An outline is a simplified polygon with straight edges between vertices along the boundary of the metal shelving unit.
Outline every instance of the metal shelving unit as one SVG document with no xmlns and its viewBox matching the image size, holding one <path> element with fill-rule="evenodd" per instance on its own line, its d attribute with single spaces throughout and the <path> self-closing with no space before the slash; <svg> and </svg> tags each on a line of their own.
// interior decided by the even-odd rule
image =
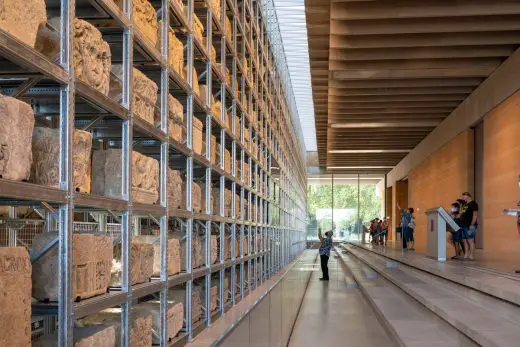
<svg viewBox="0 0 520 347">
<path fill-rule="evenodd" d="M 166 321 L 169 288 L 181 286 L 185 291 L 185 325 L 181 334 L 172 341 L 168 341 L 166 324 L 161 324 L 160 346 L 183 345 L 272 275 L 279 271 L 304 249 L 306 209 L 306 180 L 303 157 L 291 120 L 290 109 L 280 68 L 274 63 L 284 51 L 270 46 L 269 4 L 254 0 L 221 0 L 219 12 L 209 0 L 183 0 L 184 11 L 175 0 L 150 1 L 162 20 L 161 50 L 157 49 L 133 23 L 132 1 L 125 0 L 121 9 L 111 0 L 47 0 L 47 12 L 61 17 L 61 48 L 58 63 L 51 60 L 0 29 L 0 54 L 2 63 L 8 63 L 0 82 L 1 94 L 15 96 L 32 104 L 38 122 L 53 124 L 60 132 L 60 188 L 51 188 L 29 183 L 0 179 L 0 203 L 13 211 L 11 218 L 16 218 L 16 207 L 28 206 L 40 214 L 47 225 L 40 232 L 58 229 L 60 288 L 58 302 L 33 304 L 33 316 L 54 317 L 60 346 L 71 346 L 74 320 L 110 307 L 121 307 L 121 345 L 128 346 L 128 334 L 132 307 L 152 296 L 159 298 L 162 321 Z M 123 265 L 121 288 L 77 303 L 72 299 L 72 234 L 82 222 L 75 219 L 78 213 L 86 214 L 86 222 L 96 217 L 99 231 L 108 233 L 107 219 L 115 219 L 119 226 L 115 234 L 121 244 Z M 91 131 L 98 146 L 122 148 L 122 200 L 76 192 L 72 182 L 72 135 L 75 128 Z M 76 16 L 98 27 L 112 50 L 112 62 L 123 65 L 122 93 L 120 102 L 74 78 L 72 21 Z M 131 239 L 142 232 L 143 222 L 158 228 L 162 263 L 160 276 L 142 284 L 132 285 L 129 272 Z M 158 204 L 150 205 L 132 202 L 132 150 L 160 160 L 160 198 Z M 156 127 L 135 116 L 132 103 L 132 79 L 134 66 L 156 82 L 159 90 L 160 127 Z M 174 223 L 183 235 L 182 247 L 186 247 L 186 270 L 168 277 L 166 244 Z M 169 93 L 184 105 L 185 137 L 182 143 L 168 136 L 168 97 Z M 168 167 L 185 171 L 185 209 L 168 206 Z M 186 79 L 169 65 L 168 31 L 171 27 L 183 42 Z M 196 282 L 204 286 L 203 316 L 200 323 L 192 324 L 192 293 Z M 193 151 L 193 123 L 195 119 L 202 121 L 206 140 L 203 155 Z M 202 267 L 192 268 L 192 244 L 194 236 L 203 237 L 205 254 Z M 204 185 L 205 203 L 200 212 L 193 210 L 192 194 L 194 181 Z M 217 263 L 211 263 L 211 233 L 220 239 Z M 218 309 L 212 313 L 210 309 L 210 287 L 218 284 Z M 194 27 L 195 14 L 204 25 L 204 43 L 196 38 Z M 220 144 L 220 163 L 212 162 L 211 136 Z M 195 93 L 193 67 L 197 71 L 198 83 L 207 85 L 205 97 Z M 214 189 L 219 190 L 220 211 L 212 211 L 211 196 Z M 226 216 L 224 202 L 225 188 L 231 191 L 231 214 Z M 213 99 L 222 103 L 220 114 L 212 113 Z M 231 257 L 226 259 L 224 246 L 227 242 L 231 248 Z M 9 245 L 17 245 L 16 236 L 10 235 Z M 231 33 L 226 31 L 226 17 L 231 24 Z M 226 149 L 230 154 L 230 166 L 226 160 Z M 214 46 L 217 53 L 215 58 L 210 54 Z"/>
</svg>

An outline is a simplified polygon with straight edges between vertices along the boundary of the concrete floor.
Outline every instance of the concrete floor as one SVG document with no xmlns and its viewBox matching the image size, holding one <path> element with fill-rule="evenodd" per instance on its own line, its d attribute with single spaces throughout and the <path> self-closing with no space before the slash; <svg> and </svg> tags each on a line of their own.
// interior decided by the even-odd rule
<svg viewBox="0 0 520 347">
<path fill-rule="evenodd" d="M 348 287 L 345 281 L 345 276 L 337 259 L 331 257 L 329 264 L 330 282 L 320 282 L 321 272 L 318 259 L 307 290 L 289 345 L 291 347 L 315 347 L 344 346 L 361 347 L 380 346 L 391 347 L 395 345 L 378 319 L 370 306 L 363 297 L 359 289 Z"/>
</svg>

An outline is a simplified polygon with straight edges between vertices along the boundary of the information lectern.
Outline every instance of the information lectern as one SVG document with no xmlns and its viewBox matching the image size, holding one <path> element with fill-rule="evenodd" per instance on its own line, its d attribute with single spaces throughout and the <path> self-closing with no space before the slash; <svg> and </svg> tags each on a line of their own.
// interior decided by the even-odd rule
<svg viewBox="0 0 520 347">
<path fill-rule="evenodd" d="M 438 208 L 433 208 L 426 211 L 427 219 L 427 232 L 428 236 L 427 241 L 427 255 L 442 262 L 446 261 L 446 229 L 447 225 L 454 231 L 458 231 L 460 228 L 451 217 L 447 211 L 442 207 L 436 207 Z"/>
</svg>

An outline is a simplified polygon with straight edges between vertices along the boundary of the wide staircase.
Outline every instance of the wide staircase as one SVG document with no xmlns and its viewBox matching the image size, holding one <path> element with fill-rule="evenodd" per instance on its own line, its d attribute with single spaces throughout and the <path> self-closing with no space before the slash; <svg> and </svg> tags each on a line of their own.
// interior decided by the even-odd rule
<svg viewBox="0 0 520 347">
<path fill-rule="evenodd" d="M 405 346 L 501 346 L 520 346 L 520 278 L 511 274 L 456 262 L 441 263 L 418 254 L 407 255 L 392 249 L 374 248 L 356 243 L 345 243 L 335 247 L 335 255 L 343 267 L 345 278 L 346 288 L 359 288 L 365 298 L 370 304 L 387 330 L 398 345 Z"/>
</svg>

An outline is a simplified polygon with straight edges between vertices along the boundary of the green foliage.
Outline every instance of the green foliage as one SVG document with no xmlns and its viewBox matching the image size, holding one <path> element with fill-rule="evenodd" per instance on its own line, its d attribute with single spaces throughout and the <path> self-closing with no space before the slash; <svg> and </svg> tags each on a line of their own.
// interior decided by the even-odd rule
<svg viewBox="0 0 520 347">
<path fill-rule="evenodd" d="M 308 184 L 308 201 L 309 225 L 310 233 L 313 234 L 318 226 L 321 226 L 324 231 L 332 228 L 332 206 L 335 209 L 359 209 L 359 217 L 363 224 L 367 224 L 372 218 L 379 217 L 380 211 L 381 203 L 376 194 L 376 186 L 372 184 L 359 184 L 359 208 L 358 205 L 358 184 L 334 184 L 334 188 L 331 184 Z M 357 215 L 349 220 L 344 219 L 334 221 L 336 225 L 340 230 L 344 230 L 350 226 L 355 225 Z M 316 221 L 316 213 L 318 209 L 330 209 L 330 215 L 320 219 L 320 221 Z"/>
</svg>

